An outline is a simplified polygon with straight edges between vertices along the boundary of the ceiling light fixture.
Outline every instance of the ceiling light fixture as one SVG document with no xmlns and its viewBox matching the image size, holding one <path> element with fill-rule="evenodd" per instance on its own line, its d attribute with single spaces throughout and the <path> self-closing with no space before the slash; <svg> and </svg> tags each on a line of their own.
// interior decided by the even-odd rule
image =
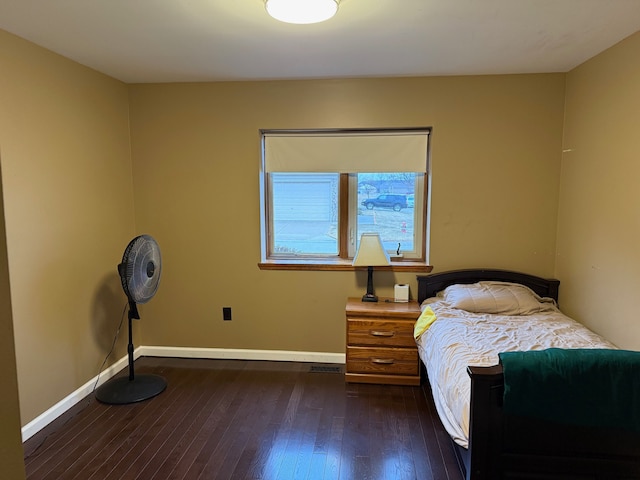
<svg viewBox="0 0 640 480">
<path fill-rule="evenodd" d="M 339 0 L 265 0 L 265 7 L 268 13 L 274 18 L 282 22 L 298 24 L 307 24 L 323 22 L 333 17 L 338 10 Z"/>
</svg>

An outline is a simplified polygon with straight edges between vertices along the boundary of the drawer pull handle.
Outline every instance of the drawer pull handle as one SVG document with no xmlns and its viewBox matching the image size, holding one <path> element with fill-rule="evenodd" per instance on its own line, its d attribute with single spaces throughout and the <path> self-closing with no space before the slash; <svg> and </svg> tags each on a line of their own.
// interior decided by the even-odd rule
<svg viewBox="0 0 640 480">
<path fill-rule="evenodd" d="M 377 337 L 392 337 L 396 334 L 395 333 L 394 331 L 380 331 L 370 330 L 370 335 Z"/>
<path fill-rule="evenodd" d="M 371 362 L 375 364 L 379 364 L 390 365 L 394 363 L 394 359 L 392 358 L 371 358 Z"/>
</svg>

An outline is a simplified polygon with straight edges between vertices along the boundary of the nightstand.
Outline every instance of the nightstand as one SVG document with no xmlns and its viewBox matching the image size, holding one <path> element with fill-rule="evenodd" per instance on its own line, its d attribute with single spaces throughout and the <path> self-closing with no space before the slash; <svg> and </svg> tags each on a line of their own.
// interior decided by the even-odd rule
<svg viewBox="0 0 640 480">
<path fill-rule="evenodd" d="M 349 298 L 346 307 L 346 324 L 347 334 L 345 379 L 347 382 L 393 384 L 400 385 L 420 385 L 420 373 L 418 351 L 413 335 L 414 324 L 421 312 L 418 303 L 414 301 L 403 303 L 386 302 L 382 297 L 379 302 L 362 302 L 360 298 Z"/>
</svg>

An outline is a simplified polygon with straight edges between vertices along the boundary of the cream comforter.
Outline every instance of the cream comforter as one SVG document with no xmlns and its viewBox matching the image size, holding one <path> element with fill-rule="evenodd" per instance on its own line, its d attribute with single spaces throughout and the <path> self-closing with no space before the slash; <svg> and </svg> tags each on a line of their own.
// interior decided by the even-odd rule
<svg viewBox="0 0 640 480">
<path fill-rule="evenodd" d="M 613 344 L 561 313 L 555 306 L 548 304 L 543 311 L 530 315 L 516 315 L 512 316 L 474 313 L 452 308 L 440 300 L 425 301 L 424 309 L 428 303 L 438 318 L 417 341 L 420 357 L 426 367 L 436 407 L 444 426 L 455 442 L 463 447 L 468 448 L 470 389 L 470 379 L 466 370 L 467 366 L 490 366 L 498 363 L 498 352 L 536 350 L 551 348 L 616 348 Z"/>
</svg>

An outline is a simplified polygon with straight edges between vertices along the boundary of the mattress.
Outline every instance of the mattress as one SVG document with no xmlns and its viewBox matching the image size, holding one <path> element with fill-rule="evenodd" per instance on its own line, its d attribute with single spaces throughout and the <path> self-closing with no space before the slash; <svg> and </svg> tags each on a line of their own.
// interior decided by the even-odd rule
<svg viewBox="0 0 640 480">
<path fill-rule="evenodd" d="M 425 300 L 422 309 L 428 305 L 436 315 L 436 321 L 416 340 L 420 357 L 426 368 L 436 408 L 446 430 L 458 445 L 468 449 L 470 396 L 470 379 L 467 372 L 467 366 L 489 366 L 498 364 L 499 352 L 534 350 L 553 348 L 616 348 L 613 344 L 562 313 L 552 303 L 546 303 L 537 313 L 526 315 L 504 315 L 484 313 L 474 313 L 452 307 L 447 303 L 438 298 Z"/>
</svg>

